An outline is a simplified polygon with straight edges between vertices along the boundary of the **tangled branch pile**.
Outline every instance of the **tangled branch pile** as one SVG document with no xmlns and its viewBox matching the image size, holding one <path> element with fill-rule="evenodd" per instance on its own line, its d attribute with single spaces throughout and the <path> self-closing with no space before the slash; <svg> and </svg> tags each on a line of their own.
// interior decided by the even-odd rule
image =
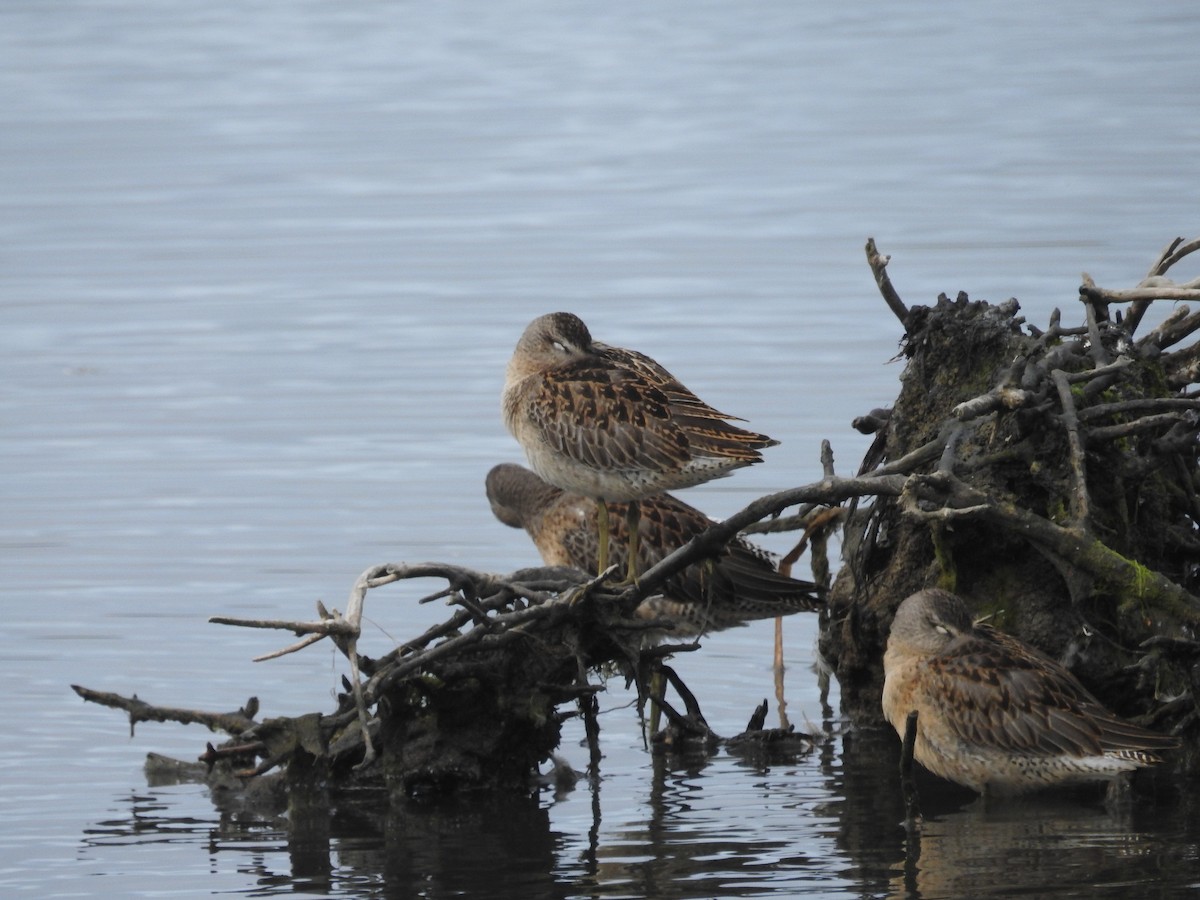
<svg viewBox="0 0 1200 900">
<path fill-rule="evenodd" d="M 1102 291 L 1085 275 L 1079 293 L 1087 319 L 1080 327 L 1063 328 L 1057 310 L 1045 332 L 1023 323 L 1015 300 L 997 305 L 940 297 L 935 307 L 905 309 L 886 278 L 886 261 L 868 244 L 868 256 L 882 290 L 906 328 L 904 385 L 893 409 L 855 423 L 877 435 L 863 471 L 903 471 L 908 477 L 903 491 L 855 512 L 847 529 L 844 566 L 832 593 L 822 645 L 838 676 L 846 711 L 860 721 L 878 721 L 882 673 L 880 655 L 894 608 L 908 594 L 935 583 L 971 599 L 975 612 L 1071 666 L 1102 700 L 1121 713 L 1181 729 L 1195 726 L 1197 688 L 1191 668 L 1200 647 L 1192 642 L 1200 611 L 1196 597 L 1200 567 L 1197 374 L 1200 344 L 1179 345 L 1200 328 L 1200 315 L 1181 305 L 1143 337 L 1135 332 L 1152 299 L 1200 299 L 1200 279 L 1178 286 L 1164 277 L 1171 267 L 1200 247 L 1177 239 L 1165 249 L 1144 281 L 1132 291 Z M 1130 303 L 1127 314 L 1111 310 L 1118 303 Z"/>
<path fill-rule="evenodd" d="M 866 250 L 882 294 L 905 329 L 903 386 L 894 406 L 855 421 L 877 439 L 856 477 L 837 477 L 829 444 L 823 445 L 821 481 L 761 498 L 696 537 L 625 587 L 566 568 L 528 569 L 503 577 L 442 564 L 376 566 L 358 578 L 345 613 L 322 608 L 314 622 L 213 620 L 302 634 L 291 653 L 328 636 L 346 656 L 351 669 L 334 713 L 256 721 L 256 703 L 229 715 L 167 709 L 76 687 L 86 699 L 125 709 L 133 722 L 149 718 L 202 722 L 233 737 L 204 757 L 212 769 L 253 778 L 284 765 L 291 779 L 330 780 L 341 786 L 375 785 L 403 793 L 473 786 L 524 788 L 557 745 L 563 720 L 582 714 L 596 761 L 595 673 L 615 664 L 639 681 L 652 661 L 696 644 L 645 648 L 644 633 L 670 624 L 640 620 L 632 612 L 676 571 L 713 556 L 741 531 L 799 528 L 828 508 L 849 505 L 842 566 L 823 616 L 821 650 L 840 681 L 844 711 L 855 721 L 879 723 L 883 645 L 894 608 L 909 593 L 933 583 L 957 591 L 997 624 L 1064 661 L 1113 709 L 1195 737 L 1200 646 L 1193 638 L 1200 615 L 1200 519 L 1198 451 L 1200 342 L 1180 347 L 1200 326 L 1200 315 L 1181 305 L 1143 337 L 1135 332 L 1152 300 L 1200 299 L 1200 280 L 1175 285 L 1164 275 L 1200 245 L 1179 240 L 1167 247 L 1142 285 L 1124 293 L 1098 289 L 1086 275 L 1080 293 L 1087 322 L 1064 328 L 1057 312 L 1045 332 L 1023 323 L 1015 300 L 996 305 L 941 297 L 933 307 L 905 307 L 871 241 Z M 416 577 L 440 577 L 457 609 L 446 621 L 376 659 L 359 653 L 363 604 L 370 589 Z M 693 703 L 685 716 L 665 706 L 675 728 L 714 739 Z"/>
</svg>

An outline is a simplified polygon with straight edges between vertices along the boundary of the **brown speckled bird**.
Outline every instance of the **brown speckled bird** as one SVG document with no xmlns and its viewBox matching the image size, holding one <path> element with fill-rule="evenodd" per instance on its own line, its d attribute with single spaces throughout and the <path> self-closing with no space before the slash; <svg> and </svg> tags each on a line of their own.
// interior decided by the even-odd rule
<svg viewBox="0 0 1200 900">
<path fill-rule="evenodd" d="M 986 794 L 1014 794 L 1067 783 L 1115 779 L 1123 773 L 1162 761 L 1157 752 L 1178 746 L 1178 739 L 1142 728 L 1109 712 L 1061 665 L 1013 637 L 988 626 L 974 623 L 962 599 L 944 590 L 926 589 L 906 598 L 897 609 L 884 656 L 883 714 L 902 737 L 909 711 L 918 711 L 914 758 L 934 774 Z"/>
<path fill-rule="evenodd" d="M 636 611 L 641 619 L 665 619 L 673 623 L 672 636 L 689 636 L 739 625 L 751 620 L 817 609 L 821 604 L 816 585 L 779 574 L 767 552 L 744 540 L 735 538 L 712 564 L 700 563 L 688 567 L 664 583 L 662 595 L 646 599 Z M 502 523 L 527 530 L 546 565 L 568 565 L 586 571 L 594 570 L 598 560 L 597 503 L 590 498 L 561 491 L 521 465 L 501 464 L 489 471 L 485 484 L 492 511 Z M 713 523 L 704 513 L 665 493 L 639 501 L 642 538 L 638 545 L 640 565 L 646 570 Z M 614 563 L 624 562 L 622 505 L 614 503 Z"/>
<path fill-rule="evenodd" d="M 509 362 L 501 406 L 506 426 L 522 446 L 533 469 L 547 482 L 564 490 L 599 500 L 599 564 L 607 565 L 609 525 L 605 502 L 625 502 L 699 484 L 763 460 L 759 450 L 777 443 L 769 437 L 730 425 L 732 417 L 707 405 L 654 360 L 642 354 L 593 341 L 585 324 L 573 314 L 560 312 L 541 316 L 527 326 Z M 637 545 L 637 520 L 630 518 L 629 540 Z M 630 517 L 638 515 L 637 503 L 629 505 Z M 630 564 L 637 562 L 638 552 L 629 554 Z"/>
</svg>

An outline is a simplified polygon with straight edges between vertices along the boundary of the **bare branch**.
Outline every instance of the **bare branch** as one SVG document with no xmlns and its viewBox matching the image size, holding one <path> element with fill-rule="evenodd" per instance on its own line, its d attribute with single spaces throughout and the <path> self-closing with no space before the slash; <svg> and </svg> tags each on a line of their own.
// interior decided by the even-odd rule
<svg viewBox="0 0 1200 900">
<path fill-rule="evenodd" d="M 1089 339 L 1088 346 L 1088 352 L 1097 367 L 1105 365 L 1111 361 L 1104 343 L 1100 327 L 1101 321 L 1108 322 L 1108 310 L 1106 304 L 1090 297 L 1085 303 L 1086 315 Z"/>
<path fill-rule="evenodd" d="M 1144 339 L 1137 344 L 1141 347 L 1146 343 L 1150 343 L 1161 349 L 1165 349 L 1174 345 L 1188 337 L 1200 328 L 1200 313 L 1189 315 L 1190 310 L 1187 305 L 1181 305 Z"/>
<path fill-rule="evenodd" d="M 1125 322 L 1128 333 L 1132 336 L 1149 306 L 1156 300 L 1200 300 L 1200 278 L 1179 284 L 1163 276 L 1175 264 L 1200 248 L 1200 240 L 1195 240 L 1183 245 L 1181 238 L 1176 238 L 1163 250 L 1145 279 L 1136 288 L 1121 291 L 1107 290 L 1097 287 L 1088 273 L 1083 273 L 1079 293 L 1085 303 L 1130 303 Z"/>
<path fill-rule="evenodd" d="M 1176 249 L 1183 243 L 1183 238 L 1177 236 L 1171 240 L 1158 256 L 1156 260 L 1147 273 L 1147 278 L 1164 275 L 1171 265 L 1173 260 Z"/>
<path fill-rule="evenodd" d="M 1014 410 L 1030 402 L 1034 396 L 1029 392 L 1006 384 L 970 400 L 960 403 L 952 410 L 952 414 L 961 421 L 968 421 L 1001 409 Z"/>
<path fill-rule="evenodd" d="M 1062 421 L 1067 433 L 1071 468 L 1074 484 L 1071 494 L 1072 517 L 1077 526 L 1086 531 L 1089 527 L 1090 516 L 1083 443 L 1079 433 L 1079 424 L 1067 376 L 1062 370 L 1056 370 L 1051 374 L 1060 399 Z"/>
<path fill-rule="evenodd" d="M 1133 363 L 1132 359 L 1126 356 L 1120 356 L 1118 359 L 1108 364 L 1091 369 L 1072 373 L 1062 372 L 1063 376 L 1068 384 L 1072 384 L 1092 380 L 1110 375 L 1117 374 Z"/>
<path fill-rule="evenodd" d="M 1180 413 L 1165 413 L 1157 415 L 1148 416 L 1121 424 L 1090 429 L 1088 433 L 1090 440 L 1099 441 L 1112 441 L 1146 431 L 1175 424 L 1182 418 Z"/>
<path fill-rule="evenodd" d="M 288 655 L 303 649 L 308 646 L 324 639 L 325 634 L 310 634 L 297 642 L 281 649 L 251 658 L 253 662 L 262 662 Z M 241 624 L 234 620 L 215 623 L 222 624 Z"/>
<path fill-rule="evenodd" d="M 1079 422 L 1087 422 L 1107 416 L 1135 412 L 1163 410 L 1177 410 L 1200 409 L 1200 399 L 1192 398 L 1143 398 L 1096 405 L 1077 411 Z"/>
<path fill-rule="evenodd" d="M 216 713 L 180 708 L 156 706 L 140 700 L 136 695 L 128 698 L 114 693 L 97 691 L 77 685 L 71 685 L 72 689 L 86 701 L 126 711 L 129 716 L 131 737 L 137 723 L 144 721 L 175 722 L 186 724 L 201 724 L 212 730 L 238 735 L 255 726 L 250 709 L 257 710 L 257 700 L 253 697 L 245 708 L 232 713 Z"/>
<path fill-rule="evenodd" d="M 1200 300 L 1200 278 L 1180 284 L 1176 284 L 1167 279 L 1162 279 L 1162 287 L 1148 286 L 1125 290 L 1108 290 L 1097 287 L 1085 273 L 1085 281 L 1080 288 L 1080 293 L 1090 299 L 1110 303 L 1163 300 L 1178 301 Z"/>
<path fill-rule="evenodd" d="M 868 495 L 881 495 L 899 496 L 905 481 L 904 476 L 872 474 L 854 478 L 835 478 L 762 497 L 723 521 L 716 523 L 650 568 L 624 593 L 623 598 L 643 599 L 661 586 L 668 577 L 685 567 L 717 553 L 735 535 L 751 523 L 770 517 L 789 507 L 802 503 L 835 505 L 853 497 Z"/>
<path fill-rule="evenodd" d="M 878 287 L 884 300 L 903 327 L 907 325 L 908 309 L 894 288 L 886 271 L 886 267 L 890 261 L 890 257 L 880 254 L 877 250 L 874 238 L 869 238 L 865 247 L 868 263 L 873 273 Z"/>
</svg>

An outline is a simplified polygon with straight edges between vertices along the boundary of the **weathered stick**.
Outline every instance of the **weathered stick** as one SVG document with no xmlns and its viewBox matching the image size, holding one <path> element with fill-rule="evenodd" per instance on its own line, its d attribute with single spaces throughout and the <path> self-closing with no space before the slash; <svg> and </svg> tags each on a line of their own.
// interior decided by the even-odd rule
<svg viewBox="0 0 1200 900">
<path fill-rule="evenodd" d="M 215 713 L 182 708 L 164 707 L 146 703 L 135 696 L 127 698 L 114 693 L 97 691 L 78 685 L 71 685 L 72 689 L 86 701 L 126 711 L 129 716 L 131 737 L 137 723 L 145 721 L 174 722 L 185 724 L 201 724 L 214 731 L 220 731 L 233 735 L 240 734 L 258 725 L 252 718 L 257 711 L 258 703 L 257 698 L 251 698 L 243 709 L 230 713 Z"/>
<path fill-rule="evenodd" d="M 873 273 L 879 290 L 885 302 L 901 324 L 906 327 L 908 315 L 908 309 L 894 288 L 886 271 L 886 267 L 890 261 L 890 257 L 880 254 L 877 250 L 874 238 L 868 238 L 865 249 L 869 266 Z"/>
<path fill-rule="evenodd" d="M 899 496 L 906 479 L 900 475 L 881 475 L 873 473 L 855 478 L 834 478 L 762 497 L 728 518 L 713 525 L 646 571 L 622 596 L 643 599 L 663 584 L 672 574 L 693 563 L 716 554 L 734 536 L 751 523 L 768 518 L 789 507 L 810 502 L 833 506 L 853 497 L 882 495 Z"/>
<path fill-rule="evenodd" d="M 1128 334 L 1133 335 L 1145 313 L 1154 300 L 1195 299 L 1200 296 L 1200 278 L 1180 286 L 1163 277 L 1168 270 L 1185 257 L 1200 249 L 1200 239 L 1185 243 L 1183 237 L 1176 237 L 1165 247 L 1151 267 L 1145 279 L 1133 291 L 1108 291 L 1098 288 L 1087 273 L 1083 274 L 1080 289 L 1081 297 L 1107 302 L 1129 302 L 1125 323 Z M 1185 296 L 1170 296 L 1173 291 L 1182 290 Z"/>
<path fill-rule="evenodd" d="M 1067 434 L 1071 468 L 1074 484 L 1070 495 L 1071 499 L 1072 518 L 1075 524 L 1085 532 L 1090 530 L 1089 496 L 1087 487 L 1085 461 L 1083 443 L 1079 431 L 1079 423 L 1066 373 L 1057 369 L 1051 375 L 1057 389 L 1060 401 L 1062 422 Z"/>
<path fill-rule="evenodd" d="M 1172 425 L 1183 419 L 1182 413 L 1165 413 L 1156 415 L 1147 416 L 1124 423 L 1093 428 L 1088 431 L 1089 438 L 1098 442 L 1115 440 L 1145 431 Z"/>
<path fill-rule="evenodd" d="M 1124 290 L 1110 290 L 1099 288 L 1087 274 L 1083 273 L 1083 282 L 1080 287 L 1080 293 L 1091 299 L 1109 303 L 1117 303 L 1139 301 L 1170 300 L 1200 300 L 1200 278 L 1179 285 L 1167 279 L 1161 279 L 1161 286 L 1147 286 Z"/>
<path fill-rule="evenodd" d="M 1143 398 L 1132 400 L 1098 404 L 1076 411 L 1079 422 L 1086 422 L 1106 416 L 1134 412 L 1152 412 L 1162 410 L 1181 410 L 1200 409 L 1200 398 Z"/>
</svg>

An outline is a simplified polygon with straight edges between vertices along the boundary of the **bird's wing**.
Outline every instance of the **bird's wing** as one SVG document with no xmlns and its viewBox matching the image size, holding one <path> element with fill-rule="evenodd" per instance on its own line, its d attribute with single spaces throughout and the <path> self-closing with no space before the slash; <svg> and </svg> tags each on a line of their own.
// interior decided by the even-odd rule
<svg viewBox="0 0 1200 900">
<path fill-rule="evenodd" d="M 923 661 L 919 682 L 929 704 L 946 712 L 943 720 L 962 740 L 1022 754 L 1084 756 L 1099 755 L 1103 750 L 1100 727 L 1094 716 L 1096 709 L 1103 710 L 1064 668 L 1014 641 L 996 640 L 978 628 L 978 634 L 961 636 L 941 653 Z"/>
<path fill-rule="evenodd" d="M 601 471 L 632 469 L 669 472 L 679 468 L 689 457 L 688 439 L 673 418 L 669 402 L 663 392 L 633 372 L 586 360 L 548 371 L 527 406 L 529 418 L 543 438 L 557 453 Z"/>
</svg>

